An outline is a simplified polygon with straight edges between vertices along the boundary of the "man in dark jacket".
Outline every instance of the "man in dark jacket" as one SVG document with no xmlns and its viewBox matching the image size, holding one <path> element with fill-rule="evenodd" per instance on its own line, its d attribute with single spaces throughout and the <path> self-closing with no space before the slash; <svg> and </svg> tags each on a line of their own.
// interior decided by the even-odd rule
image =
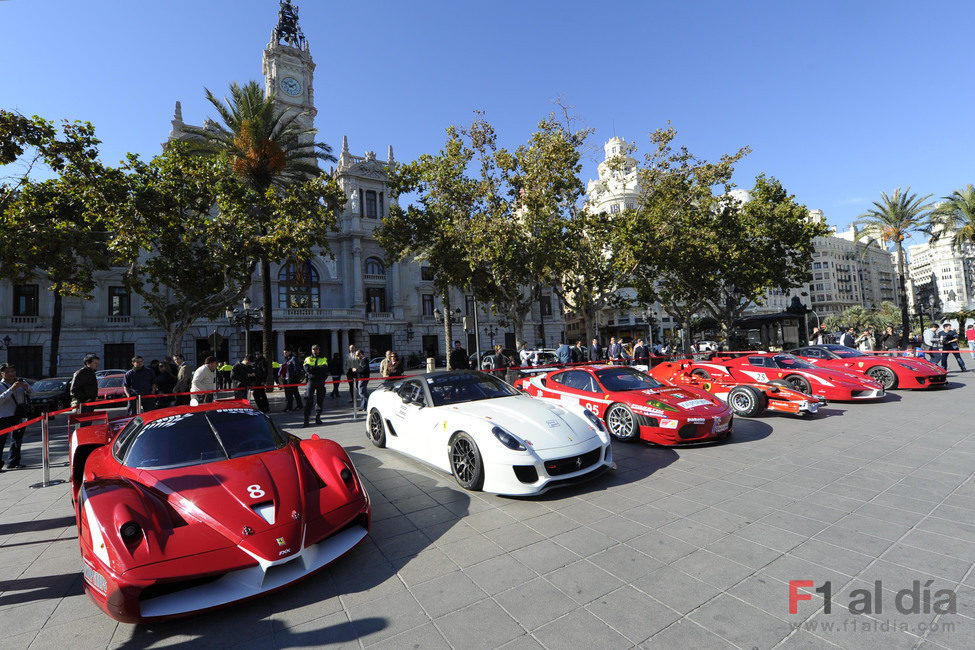
<svg viewBox="0 0 975 650">
<path fill-rule="evenodd" d="M 589 349 L 589 360 L 594 362 L 602 359 L 603 355 L 603 351 L 599 343 L 597 338 L 593 338 L 592 343 Z"/>
<path fill-rule="evenodd" d="M 633 363 L 641 365 L 650 365 L 649 353 L 642 338 L 638 338 L 635 343 L 633 351 Z"/>
<path fill-rule="evenodd" d="M 574 345 L 570 349 L 570 355 L 571 363 L 576 364 L 582 363 L 585 359 L 585 352 L 581 344 L 581 340 L 577 340 Z"/>
<path fill-rule="evenodd" d="M 359 409 L 364 410 L 366 407 L 367 385 L 370 377 L 370 370 L 369 361 L 365 356 L 362 350 L 356 350 L 356 364 L 353 369 L 359 401 Z"/>
<path fill-rule="evenodd" d="M 959 350 L 957 333 L 949 322 L 943 323 L 943 329 L 938 335 L 941 341 L 941 348 L 946 351 L 941 355 L 940 364 L 947 372 L 947 363 L 949 352 L 953 355 L 959 367 L 961 372 L 967 372 L 967 369 L 963 361 Z"/>
<path fill-rule="evenodd" d="M 155 399 L 155 404 L 156 408 L 162 408 L 170 406 L 176 403 L 172 395 L 175 391 L 177 384 L 177 378 L 170 371 L 169 363 L 158 364 L 159 374 L 153 379 L 154 393 L 158 395 Z"/>
<path fill-rule="evenodd" d="M 326 389 L 326 382 L 329 377 L 328 359 L 321 352 L 319 345 L 313 345 L 309 356 L 305 358 L 303 366 L 307 379 L 305 394 L 304 415 L 304 421 L 303 426 L 308 427 L 313 402 L 317 407 L 315 424 L 322 424 L 321 416 Z"/>
<path fill-rule="evenodd" d="M 281 384 L 284 385 L 284 390 L 286 405 L 285 411 L 291 411 L 294 405 L 294 410 L 299 410 L 303 409 L 303 403 L 297 386 L 293 385 L 299 381 L 300 374 L 298 367 L 298 361 L 295 357 L 291 348 L 287 346 L 283 349 L 284 359 L 278 371 L 278 378 Z M 316 344 L 312 350 L 320 350 Z M 321 401 L 319 398 L 319 406 Z"/>
<path fill-rule="evenodd" d="M 253 355 L 247 355 L 241 361 L 234 365 L 231 373 L 233 386 L 235 389 L 235 399 L 247 399 L 247 393 L 249 388 L 255 385 L 257 377 L 253 363 L 254 360 Z"/>
<path fill-rule="evenodd" d="M 349 383 L 348 383 L 350 398 L 350 405 L 354 399 L 355 369 L 358 363 L 357 356 L 358 351 L 354 344 L 350 344 L 345 359 L 346 377 Z"/>
<path fill-rule="evenodd" d="M 142 411 L 147 411 L 153 408 L 152 398 L 154 373 L 144 365 L 144 359 L 140 356 L 135 356 L 132 360 L 133 368 L 124 374 L 123 387 L 128 397 L 141 397 Z M 132 399 L 127 404 L 127 415 L 136 415 L 138 411 L 138 399 Z"/>
<path fill-rule="evenodd" d="M 504 375 L 504 369 L 512 366 L 513 362 L 504 354 L 502 345 L 496 344 L 494 347 L 494 354 L 490 356 L 490 368 L 499 371 L 494 374 L 498 377 L 503 379 Z"/>
<path fill-rule="evenodd" d="M 254 360 L 255 381 L 254 385 L 255 387 L 252 391 L 255 403 L 261 412 L 268 413 L 270 410 L 265 388 L 256 388 L 256 386 L 265 386 L 267 378 L 268 371 L 267 361 L 264 357 L 262 352 L 258 351 L 253 354 Z"/>
<path fill-rule="evenodd" d="M 100 360 L 95 354 L 89 354 L 84 359 L 84 365 L 74 373 L 70 387 L 70 393 L 72 397 L 72 406 L 78 408 L 80 413 L 91 412 L 94 407 L 92 403 L 98 399 L 98 383 L 96 372 L 99 368 Z"/>
<path fill-rule="evenodd" d="M 454 348 L 450 351 L 449 359 L 450 367 L 455 370 L 462 369 L 470 369 L 469 355 L 467 351 L 461 346 L 460 341 L 454 341 Z"/>
<path fill-rule="evenodd" d="M 177 368 L 174 374 L 176 381 L 172 392 L 178 393 L 189 393 L 193 374 L 193 371 L 186 362 L 182 354 L 177 353 L 173 355 L 172 359 Z M 185 395 L 178 395 L 175 400 L 175 405 L 188 405 L 191 397 L 187 394 Z"/>
</svg>

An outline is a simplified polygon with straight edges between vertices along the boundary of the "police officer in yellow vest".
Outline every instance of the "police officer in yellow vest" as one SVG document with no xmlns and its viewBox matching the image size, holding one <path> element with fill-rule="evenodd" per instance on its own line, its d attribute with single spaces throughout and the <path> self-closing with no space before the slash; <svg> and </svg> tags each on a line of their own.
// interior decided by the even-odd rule
<svg viewBox="0 0 975 650">
<path fill-rule="evenodd" d="M 307 377 L 304 411 L 304 426 L 308 427 L 313 400 L 317 406 L 316 419 L 316 424 L 322 424 L 321 416 L 325 394 L 325 383 L 329 378 L 328 359 L 322 355 L 318 345 L 313 345 L 311 349 L 311 355 L 305 358 L 303 366 Z"/>
</svg>

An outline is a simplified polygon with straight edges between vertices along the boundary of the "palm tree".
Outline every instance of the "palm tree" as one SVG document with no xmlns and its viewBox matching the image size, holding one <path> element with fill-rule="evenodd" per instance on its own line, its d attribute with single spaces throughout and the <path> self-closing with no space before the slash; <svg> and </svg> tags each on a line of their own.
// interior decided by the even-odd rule
<svg viewBox="0 0 975 650">
<path fill-rule="evenodd" d="M 966 244 L 975 244 L 975 188 L 970 184 L 964 189 L 955 191 L 949 196 L 943 197 L 942 202 L 931 214 L 932 240 L 936 240 L 944 236 L 951 235 L 953 247 L 960 249 Z"/>
<path fill-rule="evenodd" d="M 912 232 L 926 232 L 928 228 L 927 217 L 933 204 L 925 203 L 932 195 L 919 197 L 915 194 L 911 194 L 909 186 L 905 192 L 898 188 L 889 196 L 883 192 L 880 201 L 875 201 L 872 207 L 853 221 L 857 229 L 856 239 L 865 238 L 878 241 L 886 248 L 893 242 L 897 253 L 897 263 L 901 297 L 902 337 L 902 345 L 906 345 L 910 330 L 907 301 L 904 239 L 910 237 Z"/>
<path fill-rule="evenodd" d="M 199 154 L 225 157 L 236 175 L 251 189 L 260 195 L 274 187 L 285 187 L 319 175 L 318 162 L 332 162 L 336 160 L 329 145 L 313 140 L 317 132 L 305 119 L 309 112 L 279 107 L 274 94 L 266 95 L 258 82 L 252 81 L 243 86 L 233 82 L 230 87 L 230 98 L 223 103 L 206 88 L 206 97 L 222 119 L 222 124 L 208 120 L 204 128 L 185 126 L 184 130 L 191 136 L 187 140 L 192 151 Z M 270 261 L 265 255 L 260 258 L 263 312 L 263 355 L 269 360 L 267 380 L 271 380 L 272 339 L 272 324 Z M 254 205 L 255 216 L 260 219 L 259 208 Z"/>
</svg>

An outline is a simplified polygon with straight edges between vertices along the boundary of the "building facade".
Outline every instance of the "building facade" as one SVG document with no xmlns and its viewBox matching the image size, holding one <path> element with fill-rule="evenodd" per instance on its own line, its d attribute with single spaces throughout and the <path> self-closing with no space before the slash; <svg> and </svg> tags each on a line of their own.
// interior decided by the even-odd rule
<svg viewBox="0 0 975 650">
<path fill-rule="evenodd" d="M 959 248 L 953 245 L 953 232 L 948 232 L 935 239 L 908 247 L 910 303 L 914 312 L 930 313 L 933 309 L 939 312 L 952 312 L 975 309 L 975 246 L 966 244 Z"/>
<path fill-rule="evenodd" d="M 305 353 L 317 342 L 327 354 L 344 351 L 353 343 L 373 358 L 390 349 L 417 360 L 445 352 L 440 297 L 434 289 L 430 270 L 417 263 L 388 263 L 373 233 L 389 210 L 387 170 L 394 162 L 392 145 L 383 160 L 370 150 L 354 156 L 344 136 L 337 164 L 331 172 L 348 197 L 327 252 L 315 251 L 298 267 L 293 263 L 272 264 L 272 306 L 275 352 L 287 344 Z M 59 376 L 73 373 L 88 352 L 102 357 L 102 368 L 128 368 L 135 353 L 148 360 L 167 356 L 163 331 L 147 314 L 139 297 L 126 291 L 119 271 L 100 274 L 99 283 L 91 299 L 65 298 L 63 302 L 63 326 L 59 348 Z M 22 285 L 0 282 L 0 304 L 11 308 L 0 310 L 6 358 L 17 364 L 21 375 L 39 377 L 47 374 L 54 300 L 47 283 L 41 280 Z M 277 24 L 263 53 L 263 70 L 267 92 L 274 92 L 283 110 L 299 110 L 310 127 L 316 114 L 314 94 L 314 63 L 308 43 L 297 24 L 297 10 L 285 1 Z M 249 342 L 251 351 L 261 347 L 260 323 L 254 323 L 248 335 L 225 320 L 200 320 L 193 325 L 182 343 L 182 351 L 191 363 L 202 363 L 202 357 L 215 352 L 219 358 L 234 361 L 242 356 Z M 564 337 L 564 322 L 557 298 L 548 290 L 526 319 L 524 336 L 530 343 L 553 346 Z M 482 351 L 495 342 L 515 348 L 515 334 L 493 315 L 488 305 L 478 305 L 477 316 Z M 457 291 L 450 297 L 451 310 L 460 309 L 452 335 L 472 352 L 474 348 L 474 298 Z M 248 297 L 255 308 L 261 307 L 260 275 L 256 271 Z M 170 137 L 180 138 L 184 124 L 181 105 L 177 102 Z M 468 329 L 461 329 L 466 316 Z"/>
</svg>

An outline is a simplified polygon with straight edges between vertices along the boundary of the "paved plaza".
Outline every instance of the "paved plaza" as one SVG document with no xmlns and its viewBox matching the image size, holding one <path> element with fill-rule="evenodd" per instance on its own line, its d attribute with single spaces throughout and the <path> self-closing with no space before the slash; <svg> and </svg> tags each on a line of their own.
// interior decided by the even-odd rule
<svg viewBox="0 0 975 650">
<path fill-rule="evenodd" d="M 950 374 L 950 388 L 932 393 L 895 392 L 882 404 L 832 404 L 811 421 L 775 415 L 752 420 L 738 419 L 731 443 L 678 449 L 614 443 L 618 470 L 585 484 L 528 500 L 462 492 L 452 478 L 367 442 L 362 421 L 352 422 L 343 392 L 340 409 L 332 399 L 324 426 L 300 430 L 300 414 L 275 414 L 281 424 L 304 437 L 316 433 L 337 440 L 349 451 L 372 496 L 374 518 L 372 534 L 350 554 L 320 574 L 276 594 L 210 614 L 154 625 L 119 624 L 100 612 L 83 593 L 74 519 L 67 486 L 30 489 L 41 477 L 40 467 L 0 473 L 0 605 L 4 648 L 142 648 L 178 645 L 225 647 L 558 648 L 703 648 L 740 647 L 958 648 L 975 646 L 975 399 L 973 375 Z M 810 588 L 798 588 L 797 615 L 789 615 L 790 579 L 830 585 L 832 610 L 826 615 L 822 596 Z M 54 478 L 67 478 L 65 428 L 53 427 Z M 957 614 L 937 614 L 932 607 L 940 589 L 955 591 Z M 852 589 L 875 597 L 870 614 L 850 614 Z M 24 462 L 40 465 L 39 434 L 31 433 Z M 897 603 L 910 609 L 914 580 L 919 581 L 916 613 L 899 613 Z"/>
</svg>

